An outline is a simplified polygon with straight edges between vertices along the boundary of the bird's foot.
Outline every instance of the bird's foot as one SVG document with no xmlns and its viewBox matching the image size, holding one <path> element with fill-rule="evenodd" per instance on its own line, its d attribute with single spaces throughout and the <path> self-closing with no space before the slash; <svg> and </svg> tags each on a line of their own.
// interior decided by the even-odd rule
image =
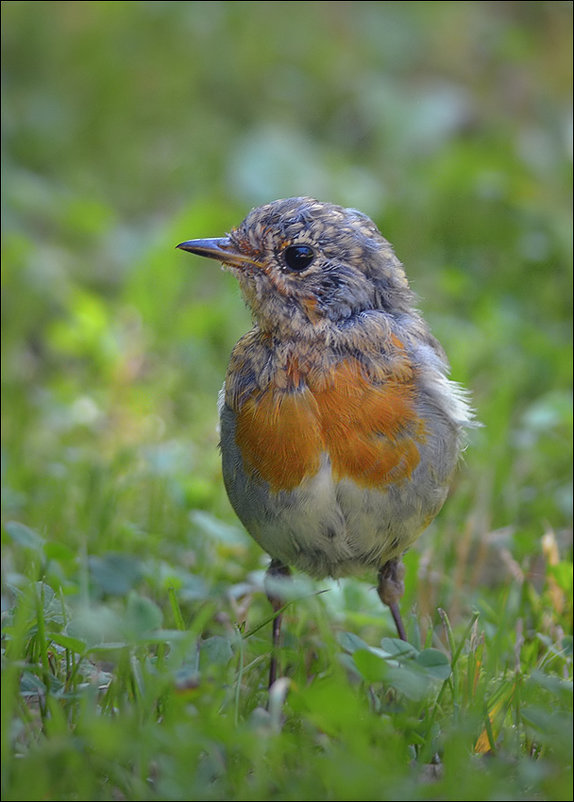
<svg viewBox="0 0 574 802">
<path fill-rule="evenodd" d="M 278 560 L 272 560 L 267 570 L 265 578 L 265 584 L 267 596 L 275 614 L 273 621 L 272 634 L 272 652 L 271 657 L 268 687 L 270 688 L 275 683 L 277 676 L 277 653 L 279 645 L 282 616 L 280 612 L 284 602 L 282 598 L 276 592 L 276 580 L 283 580 L 290 577 L 290 569 Z"/>
<path fill-rule="evenodd" d="M 401 640 L 407 640 L 406 632 L 400 613 L 399 602 L 404 592 L 404 581 L 405 569 L 403 564 L 401 558 L 391 560 L 381 567 L 378 573 L 378 583 L 377 590 L 381 601 L 389 607 L 397 630 L 398 635 Z"/>
</svg>

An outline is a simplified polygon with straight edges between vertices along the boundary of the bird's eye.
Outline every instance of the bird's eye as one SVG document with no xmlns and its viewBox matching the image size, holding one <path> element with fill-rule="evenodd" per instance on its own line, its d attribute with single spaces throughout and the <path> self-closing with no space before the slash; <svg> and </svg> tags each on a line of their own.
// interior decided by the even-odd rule
<svg viewBox="0 0 574 802">
<path fill-rule="evenodd" d="M 300 272 L 306 269 L 311 263 L 315 257 L 315 253 L 313 249 L 306 245 L 294 245 L 286 248 L 284 252 L 284 257 L 285 263 L 290 270 Z"/>
</svg>

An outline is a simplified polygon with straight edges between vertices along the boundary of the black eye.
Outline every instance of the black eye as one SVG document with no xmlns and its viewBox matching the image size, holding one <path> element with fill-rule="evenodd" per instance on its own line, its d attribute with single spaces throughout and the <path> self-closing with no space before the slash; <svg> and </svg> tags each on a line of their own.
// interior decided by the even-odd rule
<svg viewBox="0 0 574 802">
<path fill-rule="evenodd" d="M 284 259 L 287 266 L 290 270 L 297 271 L 299 272 L 305 270 L 311 263 L 315 257 L 315 253 L 311 247 L 304 245 L 295 245 L 286 248 L 284 252 Z"/>
</svg>

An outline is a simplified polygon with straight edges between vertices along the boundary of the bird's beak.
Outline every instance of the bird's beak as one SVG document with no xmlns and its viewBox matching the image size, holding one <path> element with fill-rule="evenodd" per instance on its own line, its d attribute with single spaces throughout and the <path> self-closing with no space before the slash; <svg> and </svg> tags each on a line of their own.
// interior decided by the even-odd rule
<svg viewBox="0 0 574 802">
<path fill-rule="evenodd" d="M 175 247 L 202 256 L 218 260 L 225 265 L 237 267 L 242 267 L 248 264 L 257 264 L 257 262 L 253 257 L 239 251 L 236 245 L 228 237 L 220 238 L 198 239 L 182 242 Z"/>
</svg>

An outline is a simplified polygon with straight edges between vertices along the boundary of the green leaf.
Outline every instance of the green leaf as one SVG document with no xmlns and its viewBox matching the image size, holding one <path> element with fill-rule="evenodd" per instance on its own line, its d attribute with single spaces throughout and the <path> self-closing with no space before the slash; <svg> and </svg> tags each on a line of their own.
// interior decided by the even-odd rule
<svg viewBox="0 0 574 802">
<path fill-rule="evenodd" d="M 353 659 L 363 678 L 368 682 L 378 682 L 382 681 L 388 676 L 389 668 L 385 660 L 375 654 L 369 649 L 357 649 L 353 654 Z"/>
<path fill-rule="evenodd" d="M 381 644 L 382 649 L 390 655 L 397 659 L 413 657 L 418 654 L 418 650 L 410 643 L 397 638 L 390 638 L 386 637 L 382 639 Z"/>
<path fill-rule="evenodd" d="M 126 614 L 124 621 L 124 629 L 127 635 L 133 637 L 138 637 L 152 632 L 160 627 L 163 619 L 163 615 L 161 609 L 151 600 L 132 591 L 128 596 L 128 600 Z"/>
<path fill-rule="evenodd" d="M 8 521 L 4 526 L 6 533 L 10 536 L 13 541 L 23 547 L 36 551 L 41 551 L 45 542 L 45 538 L 26 525 L 16 521 Z"/>
<path fill-rule="evenodd" d="M 42 602 L 42 613 L 45 622 L 51 622 L 55 624 L 64 624 L 64 609 L 60 598 L 56 594 L 51 586 L 44 582 L 36 582 L 35 589 L 37 595 L 37 599 Z"/>
<path fill-rule="evenodd" d="M 358 636 L 356 634 L 349 632 L 339 632 L 337 635 L 337 639 L 341 647 L 348 653 L 352 654 L 358 650 L 367 650 L 370 648 L 368 644 Z"/>
<path fill-rule="evenodd" d="M 87 645 L 83 640 L 59 633 L 51 632 L 47 634 L 47 638 L 58 645 L 68 650 L 76 653 L 82 655 L 87 651 Z"/>
<path fill-rule="evenodd" d="M 110 644 L 122 641 L 122 622 L 119 615 L 112 609 L 104 605 L 92 605 L 79 606 L 74 612 L 74 616 L 66 628 L 66 634 L 87 644 L 89 648 L 99 648 L 104 644 Z"/>
<path fill-rule="evenodd" d="M 20 693 L 24 696 L 42 696 L 46 691 L 46 685 L 32 670 L 28 669 L 22 672 L 20 683 Z"/>
<path fill-rule="evenodd" d="M 426 674 L 435 679 L 443 681 L 449 677 L 451 673 L 451 667 L 448 657 L 443 653 L 436 649 L 429 648 L 422 651 L 415 658 L 415 662 L 424 669 Z"/>
<path fill-rule="evenodd" d="M 141 576 L 141 566 L 139 561 L 129 555 L 110 552 L 103 556 L 91 556 L 89 560 L 90 576 L 95 585 L 105 594 L 122 596 L 132 589 Z"/>
<path fill-rule="evenodd" d="M 62 543 L 51 541 L 46 541 L 44 545 L 44 553 L 46 558 L 60 562 L 71 562 L 76 556 L 73 550 L 64 544 Z"/>
<path fill-rule="evenodd" d="M 423 699 L 428 691 L 429 683 L 429 679 L 417 666 L 410 663 L 405 663 L 399 666 L 390 666 L 386 678 L 386 684 L 390 685 L 409 699 L 415 701 L 419 701 Z"/>
<path fill-rule="evenodd" d="M 221 636 L 213 636 L 202 641 L 200 648 L 200 667 L 204 669 L 211 665 L 218 665 L 222 666 L 227 664 L 233 657 L 233 651 L 229 639 Z"/>
<path fill-rule="evenodd" d="M 557 696 L 561 696 L 571 701 L 573 692 L 573 687 L 572 680 L 568 680 L 558 676 L 544 673 L 538 670 L 534 670 L 531 674 L 527 681 L 527 686 L 535 686 L 544 688 Z"/>
</svg>

